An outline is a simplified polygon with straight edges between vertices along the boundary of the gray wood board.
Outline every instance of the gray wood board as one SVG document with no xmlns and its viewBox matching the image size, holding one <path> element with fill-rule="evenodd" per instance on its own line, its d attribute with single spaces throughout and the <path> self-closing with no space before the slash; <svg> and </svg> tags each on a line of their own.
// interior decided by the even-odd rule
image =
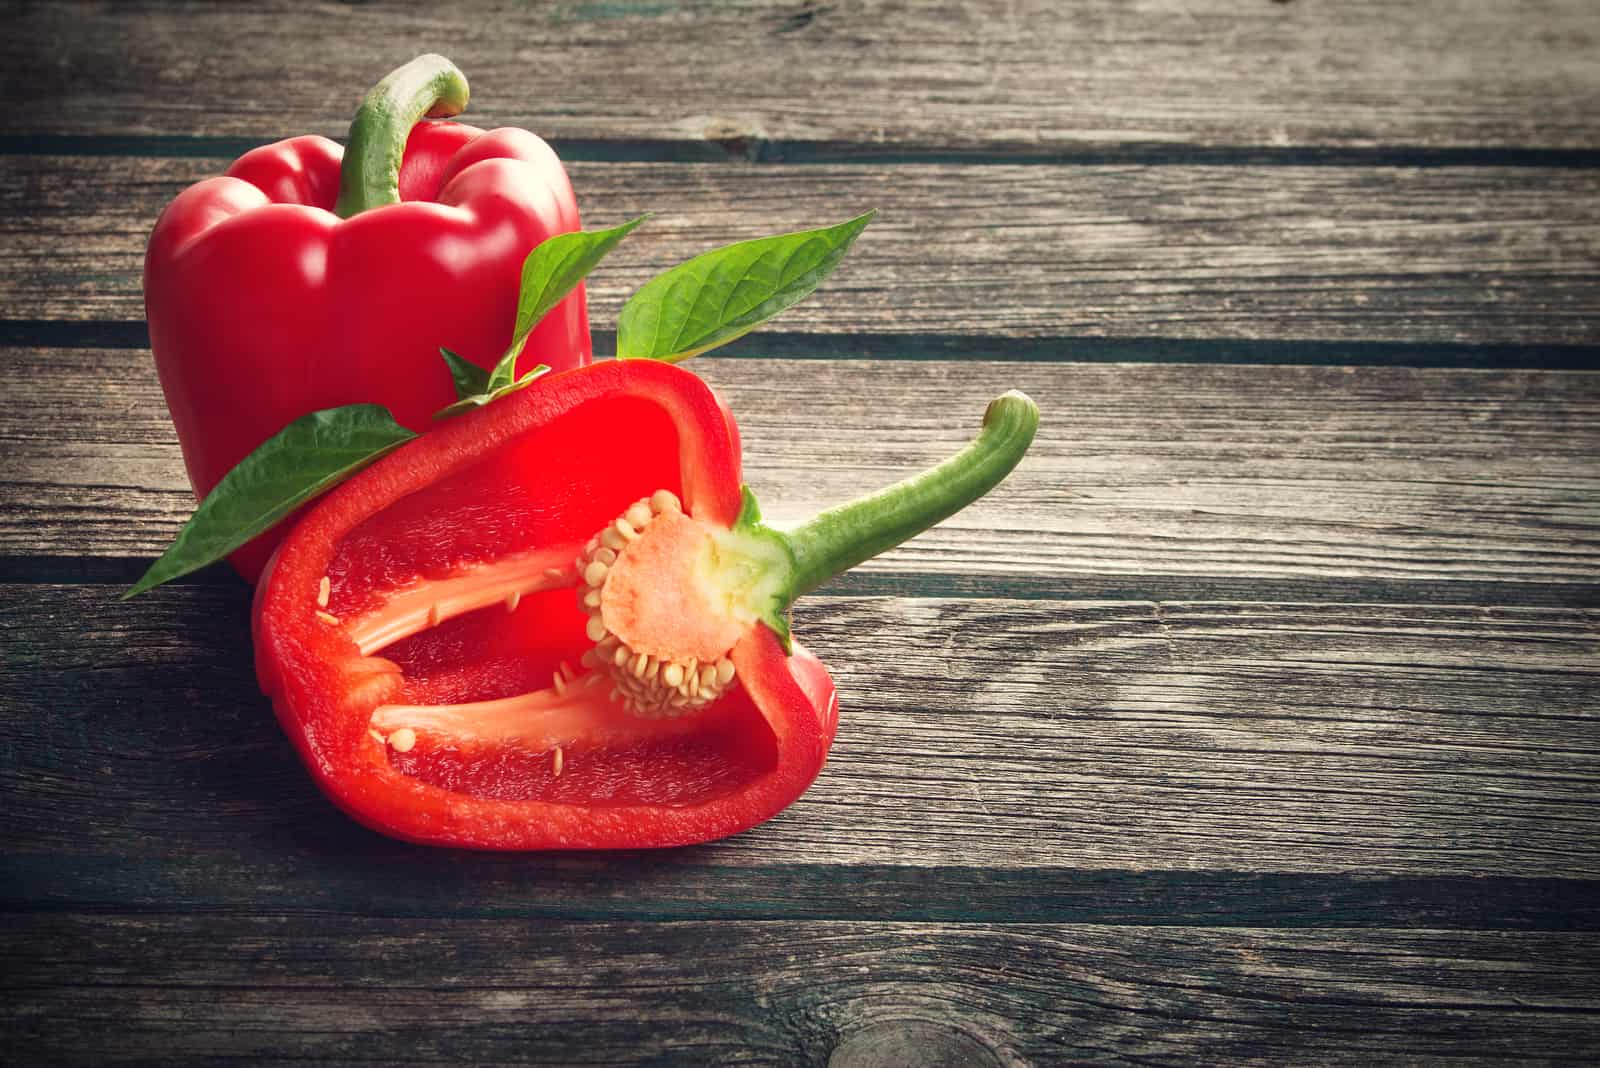
<svg viewBox="0 0 1600 1068">
<path fill-rule="evenodd" d="M 1301 4 L 1014 0 L 958 0 L 918 5 L 745 0 L 715 3 L 495 4 L 462 10 L 323 5 L 24 4 L 10 10 L 0 60 L 6 73 L 3 133 L 248 137 L 266 140 L 302 131 L 342 136 L 361 94 L 387 70 L 421 52 L 443 49 L 465 70 L 475 89 L 469 116 L 482 124 L 525 126 L 550 137 L 600 142 L 711 145 L 739 154 L 962 152 L 1031 156 L 1151 145 L 1193 150 L 1213 146 L 1593 148 L 1600 89 L 1593 6 L 1584 0 L 1489 4 L 1465 2 Z"/>
<path fill-rule="evenodd" d="M 1002 1065 L 1072 1063 L 1382 1064 L 1446 1058 L 1460 1064 L 1591 1062 L 1596 1057 L 1600 946 L 1593 935 L 1325 930 L 1310 932 L 1154 927 L 703 922 L 670 924 L 548 923 L 263 915 L 139 916 L 115 915 L 8 915 L 0 939 L 9 994 L 0 1003 L 0 1028 L 35 1057 L 104 1063 L 315 1059 L 319 1063 L 552 1063 L 573 1064 Z"/>
<path fill-rule="evenodd" d="M 847 865 L 1025 869 L 1207 870 L 1600 879 L 1599 612 L 1564 609 L 1241 603 L 1127 603 L 810 596 L 795 608 L 795 632 L 832 667 L 841 688 L 842 727 L 827 769 L 803 800 L 757 831 L 678 859 L 726 870 Z M 38 857 L 9 890 L 27 901 L 338 908 L 376 899 L 399 911 L 426 910 L 429 898 L 479 869 L 502 876 L 509 910 L 584 907 L 582 882 L 525 901 L 515 876 L 540 869 L 539 859 L 497 862 L 384 843 L 336 812 L 314 789 L 253 682 L 246 589 L 174 586 L 132 602 L 117 602 L 118 587 L 9 585 L 0 604 L 0 764 L 7 816 L 0 838 L 11 864 Z M 668 878 L 659 909 L 679 911 L 704 884 Z M 972 887 L 959 879 L 947 894 L 924 888 L 925 908 L 962 908 Z M 780 913 L 804 894 L 770 879 L 760 883 Z M 636 887 L 629 907 L 650 911 L 648 885 Z M 446 871 L 423 870 L 445 856 Z"/>
<path fill-rule="evenodd" d="M 1024 389 L 1042 406 L 1044 424 L 1030 454 L 1007 482 L 977 505 L 862 568 L 861 576 L 896 574 L 947 583 L 977 579 L 1008 589 L 1041 582 L 1057 593 L 1104 587 L 1108 574 L 1144 582 L 1175 578 L 1560 584 L 1586 590 L 1600 572 L 1600 374 L 1577 372 L 1202 365 L 1080 365 L 950 361 L 754 360 L 709 357 L 691 365 L 728 396 L 743 431 L 746 476 L 773 520 L 795 521 L 936 462 L 969 440 L 988 399 L 1012 387 Z M 0 555 L 21 562 L 33 558 L 149 560 L 165 547 L 194 506 L 148 353 L 97 349 L 0 350 Z"/>
<path fill-rule="evenodd" d="M 895 335 L 907 351 L 923 336 L 955 356 L 1031 339 L 1039 356 L 1070 359 L 1086 339 L 1230 339 L 1289 344 L 1304 338 L 1319 353 L 1335 340 L 1367 345 L 1382 340 L 1469 345 L 1597 345 L 1600 337 L 1600 171 L 1574 169 L 1231 167 L 988 167 L 965 165 L 765 167 L 717 165 L 574 163 L 569 167 L 590 226 L 610 225 L 647 210 L 657 214 L 596 271 L 589 284 L 595 328 L 607 330 L 627 296 L 656 272 L 721 243 L 835 222 L 873 207 L 881 211 L 837 274 L 820 292 L 773 323 L 776 330 L 804 332 L 829 349 L 849 348 L 859 335 Z M 142 320 L 141 275 L 145 242 L 162 207 L 186 185 L 225 169 L 226 159 L 0 157 L 0 319 Z"/>
</svg>

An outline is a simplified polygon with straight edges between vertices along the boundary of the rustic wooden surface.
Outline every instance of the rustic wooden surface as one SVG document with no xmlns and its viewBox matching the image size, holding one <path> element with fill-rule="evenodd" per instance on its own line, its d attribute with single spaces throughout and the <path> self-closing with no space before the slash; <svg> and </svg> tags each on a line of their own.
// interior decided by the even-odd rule
<svg viewBox="0 0 1600 1068">
<path fill-rule="evenodd" d="M 1595 1063 L 1600 1054 L 1600 16 L 1590 3 L 948 2 L 939 4 L 606 1 L 441 9 L 376 4 L 10 4 L 0 51 L 0 984 L 0 1063 L 13 1063 L 956 1064 Z M 245 148 L 293 132 L 341 133 L 362 86 L 423 49 L 449 53 L 473 79 L 475 122 L 535 128 L 561 148 L 592 224 L 658 213 L 593 279 L 600 340 L 629 290 L 662 265 L 727 240 L 881 210 L 836 278 L 805 306 L 697 366 L 741 416 L 748 477 L 773 517 L 796 517 L 942 455 L 970 434 L 986 397 L 1015 385 L 1039 400 L 1046 420 L 1027 462 L 981 505 L 801 601 L 795 627 L 836 672 L 845 714 L 829 767 L 803 800 L 764 827 L 721 843 L 664 853 L 484 855 L 406 847 L 346 821 L 313 789 L 253 683 L 245 585 L 217 568 L 127 604 L 116 597 L 175 532 L 191 502 L 148 352 L 139 285 L 142 243 L 162 203 Z"/>
<path fill-rule="evenodd" d="M 609 326 L 625 297 L 662 267 L 710 247 L 876 207 L 881 214 L 821 300 L 807 302 L 744 344 L 770 353 L 775 332 L 809 354 L 954 355 L 1044 359 L 1136 357 L 1146 351 L 1195 358 L 1172 341 L 1210 341 L 1225 361 L 1260 353 L 1347 362 L 1384 340 L 1436 344 L 1434 358 L 1458 364 L 1491 343 L 1525 364 L 1570 366 L 1600 335 L 1600 171 L 1566 167 L 1047 166 L 964 164 L 774 166 L 576 162 L 569 167 L 593 225 L 612 225 L 647 209 L 656 215 L 595 274 L 590 287 L 595 324 Z M 227 158 L 0 156 L 0 318 L 140 322 L 143 240 L 162 205 L 188 184 L 226 168 Z"/>
<path fill-rule="evenodd" d="M 1593 7 L 1585 0 L 1532 0 L 1513 9 L 1480 0 L 1440 0 L 1425 7 L 1361 0 L 1339 4 L 1158 0 L 1131 5 L 1112 0 L 950 0 L 913 4 L 881 0 L 578 0 L 540 4 L 505 2 L 446 8 L 294 3 L 143 5 L 118 10 L 81 0 L 75 3 L 16 4 L 0 54 L 15 102 L 0 130 L 47 137 L 140 136 L 177 144 L 195 138 L 276 136 L 280 128 L 342 136 L 360 92 L 328 72 L 347 68 L 388 70 L 393 56 L 447 48 L 479 86 L 473 113 L 488 123 L 523 125 L 621 157 L 732 155 L 785 159 L 1003 154 L 1043 160 L 1189 149 L 1344 149 L 1376 156 L 1418 150 L 1430 161 L 1472 148 L 1588 158 L 1595 150 L 1593 108 L 1600 90 Z"/>
</svg>

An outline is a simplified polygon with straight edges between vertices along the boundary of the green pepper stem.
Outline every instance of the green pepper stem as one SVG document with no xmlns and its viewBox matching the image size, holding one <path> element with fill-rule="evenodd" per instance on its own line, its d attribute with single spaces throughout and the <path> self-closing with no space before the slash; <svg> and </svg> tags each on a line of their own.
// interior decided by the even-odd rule
<svg viewBox="0 0 1600 1068">
<path fill-rule="evenodd" d="M 799 597 L 840 573 L 907 540 L 974 502 L 998 484 L 1020 461 L 1038 429 L 1039 413 L 1034 401 L 1019 391 L 1010 391 L 989 403 L 979 435 L 964 449 L 932 469 L 876 493 L 825 512 L 783 535 L 793 556 L 795 568 L 790 577 L 792 597 Z"/>
<path fill-rule="evenodd" d="M 414 125 L 423 117 L 450 117 L 465 109 L 470 94 L 464 74 L 447 59 L 435 54 L 424 54 L 388 74 L 364 98 L 351 125 L 342 165 L 340 191 L 334 212 L 344 219 L 371 208 L 400 202 L 399 173 L 407 140 Z"/>
</svg>

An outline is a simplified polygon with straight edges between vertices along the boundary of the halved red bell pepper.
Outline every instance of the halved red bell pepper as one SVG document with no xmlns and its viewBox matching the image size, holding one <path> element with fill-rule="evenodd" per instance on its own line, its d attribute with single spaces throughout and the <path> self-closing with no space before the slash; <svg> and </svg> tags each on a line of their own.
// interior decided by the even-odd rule
<svg viewBox="0 0 1600 1068">
<path fill-rule="evenodd" d="M 805 790 L 823 766 L 839 720 L 836 689 L 824 666 L 788 635 L 787 610 L 795 596 L 942 519 L 994 486 L 1020 460 L 1038 421 L 1032 401 L 1012 393 L 992 403 L 975 443 L 932 471 L 782 533 L 763 525 L 741 477 L 738 436 L 731 416 L 701 379 L 679 367 L 646 361 L 609 361 L 559 375 L 442 425 L 377 462 L 314 505 L 285 539 L 258 587 L 253 618 L 259 682 L 319 786 L 350 815 L 381 832 L 417 842 L 492 849 L 654 847 L 706 841 L 745 829 L 778 813 Z"/>
<path fill-rule="evenodd" d="M 201 498 L 247 454 L 295 419 L 313 411 L 355 403 L 380 403 L 412 430 L 425 430 L 432 413 L 456 399 L 451 376 L 438 351 L 444 345 L 488 370 L 511 342 L 523 260 L 538 243 L 581 226 L 575 196 L 559 159 L 545 142 L 523 129 L 487 131 L 455 122 L 419 121 L 423 115 L 455 115 L 466 105 L 467 85 L 460 72 L 440 56 L 424 56 L 392 73 L 369 94 L 352 126 L 349 150 L 321 136 L 296 137 L 248 151 L 219 176 L 185 189 L 161 214 L 148 244 L 143 282 L 152 348 L 193 488 Z M 592 351 L 582 286 L 542 320 L 525 346 L 524 365 L 542 362 L 559 371 L 589 363 Z M 278 535 L 268 533 L 230 557 L 247 579 L 256 577 Z"/>
</svg>

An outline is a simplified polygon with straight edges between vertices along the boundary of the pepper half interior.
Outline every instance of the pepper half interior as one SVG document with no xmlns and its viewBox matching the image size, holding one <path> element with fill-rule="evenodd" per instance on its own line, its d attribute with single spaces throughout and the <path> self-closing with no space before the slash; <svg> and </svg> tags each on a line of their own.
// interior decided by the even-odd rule
<svg viewBox="0 0 1600 1068">
<path fill-rule="evenodd" d="M 338 543 L 318 600 L 322 623 L 342 628 L 363 653 L 365 671 L 392 664 L 404 683 L 371 711 L 371 737 L 398 771 L 447 789 L 488 798 L 602 804 L 694 805 L 728 793 L 776 766 L 779 753 L 772 729 L 741 686 L 726 654 L 748 628 L 697 575 L 697 560 L 713 550 L 707 525 L 693 519 L 693 487 L 687 502 L 676 428 L 663 408 L 645 397 L 595 399 L 494 451 L 480 461 L 373 514 Z"/>
</svg>

